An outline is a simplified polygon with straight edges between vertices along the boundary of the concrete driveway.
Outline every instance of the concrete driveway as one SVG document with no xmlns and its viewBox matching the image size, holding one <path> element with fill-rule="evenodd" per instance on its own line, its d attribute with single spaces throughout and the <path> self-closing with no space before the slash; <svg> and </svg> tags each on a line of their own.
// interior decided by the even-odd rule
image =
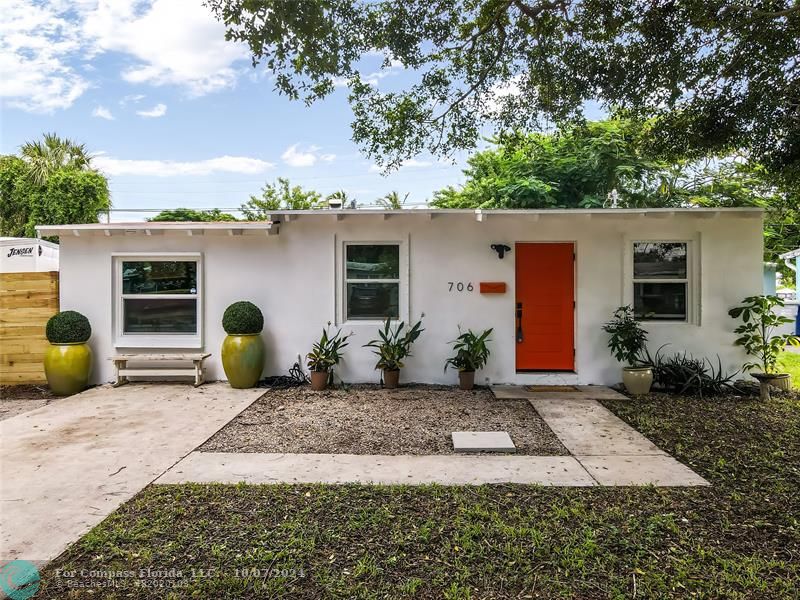
<svg viewBox="0 0 800 600">
<path fill-rule="evenodd" d="M 223 382 L 195 388 L 184 384 L 132 384 L 117 388 L 102 386 L 0 422 L 0 562 L 15 559 L 46 562 L 56 557 L 69 545 L 206 440 L 263 393 L 263 389 L 235 390 Z"/>
</svg>

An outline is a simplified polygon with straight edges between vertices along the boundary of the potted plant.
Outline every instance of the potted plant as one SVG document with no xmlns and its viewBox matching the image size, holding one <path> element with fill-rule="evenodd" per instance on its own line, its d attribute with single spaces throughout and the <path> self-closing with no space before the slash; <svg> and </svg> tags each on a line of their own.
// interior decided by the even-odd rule
<svg viewBox="0 0 800 600">
<path fill-rule="evenodd" d="M 222 322 L 223 328 L 227 334 L 223 342 L 221 352 L 223 368 L 229 383 L 233 388 L 242 389 L 254 387 L 260 379 L 263 368 L 265 351 L 263 341 L 260 334 L 263 328 L 264 321 L 262 312 L 256 305 L 248 301 L 239 301 L 228 306 L 223 315 Z"/>
<path fill-rule="evenodd" d="M 326 389 L 329 379 L 332 379 L 332 368 L 339 363 L 342 357 L 342 351 L 348 344 L 348 339 L 352 334 L 343 335 L 340 329 L 334 335 L 330 335 L 328 330 L 330 326 L 330 321 L 327 328 L 323 328 L 320 340 L 314 343 L 311 352 L 307 354 L 307 365 L 311 373 L 311 384 L 312 390 L 319 391 Z"/>
<path fill-rule="evenodd" d="M 68 310 L 58 313 L 49 319 L 46 325 L 46 338 L 51 343 L 44 356 L 44 368 L 49 387 L 54 394 L 64 396 L 75 394 L 87 388 L 91 371 L 92 361 L 92 351 L 87 342 L 91 335 L 91 327 L 87 317 L 75 311 Z"/>
<path fill-rule="evenodd" d="M 452 342 L 455 354 L 445 361 L 445 372 L 450 365 L 459 371 L 459 387 L 463 390 L 471 390 L 474 386 L 475 371 L 484 367 L 490 355 L 490 351 L 488 347 L 489 337 L 494 329 L 490 328 L 477 335 L 471 330 L 460 334 L 457 339 Z"/>
<path fill-rule="evenodd" d="M 747 371 L 759 370 L 750 374 L 759 381 L 761 400 L 770 400 L 770 384 L 783 389 L 790 389 L 790 374 L 777 372 L 777 359 L 787 345 L 800 345 L 800 339 L 797 335 L 775 333 L 777 327 L 793 322 L 789 318 L 776 314 L 775 309 L 784 306 L 784 301 L 775 295 L 759 295 L 745 298 L 742 305 L 729 310 L 729 315 L 735 319 L 741 318 L 743 323 L 733 331 L 740 336 L 734 341 L 735 345 L 743 347 L 747 354 L 756 360 L 743 365 L 743 369 Z"/>
<path fill-rule="evenodd" d="M 373 353 L 379 357 L 374 369 L 382 369 L 382 380 L 385 387 L 391 389 L 398 388 L 400 370 L 403 366 L 403 360 L 411 355 L 410 350 L 412 345 L 423 331 L 421 319 L 404 332 L 405 322 L 400 322 L 392 329 L 390 319 L 386 318 L 383 328 L 378 331 L 380 338 L 372 340 L 363 346 L 374 348 Z"/>
<path fill-rule="evenodd" d="M 626 365 L 622 370 L 622 377 L 625 388 L 633 395 L 641 395 L 649 393 L 653 382 L 653 371 L 651 366 L 641 364 L 639 360 L 647 341 L 647 333 L 635 318 L 631 306 L 624 306 L 618 308 L 613 314 L 613 318 L 603 326 L 603 330 L 610 334 L 608 346 L 616 360 Z"/>
</svg>

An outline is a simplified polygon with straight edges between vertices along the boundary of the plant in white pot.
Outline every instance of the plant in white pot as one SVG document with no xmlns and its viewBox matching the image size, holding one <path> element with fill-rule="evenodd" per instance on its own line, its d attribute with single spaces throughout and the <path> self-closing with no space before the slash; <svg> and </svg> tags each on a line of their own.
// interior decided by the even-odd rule
<svg viewBox="0 0 800 600">
<path fill-rule="evenodd" d="M 379 339 L 372 340 L 363 346 L 374 348 L 373 353 L 379 358 L 374 368 L 382 370 L 383 383 L 386 388 L 393 389 L 398 387 L 400 370 L 404 366 L 403 361 L 411 355 L 411 347 L 423 331 L 421 319 L 407 329 L 402 321 L 392 328 L 391 320 L 387 318 L 382 329 L 378 329 Z"/>
<path fill-rule="evenodd" d="M 791 387 L 790 375 L 777 371 L 777 361 L 784 348 L 789 345 L 800 346 L 800 338 L 792 334 L 777 334 L 776 329 L 782 325 L 789 324 L 792 320 L 776 313 L 776 309 L 784 306 L 784 302 L 781 298 L 771 295 L 759 295 L 745 298 L 742 305 L 729 310 L 729 315 L 735 319 L 741 318 L 742 324 L 733 331 L 740 336 L 734 341 L 735 345 L 740 346 L 755 360 L 743 365 L 744 370 L 751 371 L 751 376 L 758 380 L 760 385 L 760 396 L 762 400 L 770 400 L 770 385 L 787 390 Z"/>
<path fill-rule="evenodd" d="M 307 365 L 311 373 L 311 388 L 316 391 L 321 391 L 325 389 L 332 378 L 332 369 L 341 361 L 342 351 L 348 344 L 348 339 L 352 334 L 343 335 L 340 329 L 333 336 L 329 332 L 330 322 L 327 328 L 323 329 L 320 340 L 314 343 L 311 352 L 307 354 Z"/>
<path fill-rule="evenodd" d="M 474 386 L 475 371 L 484 367 L 488 360 L 490 353 L 488 342 L 493 329 L 491 328 L 477 334 L 471 330 L 461 333 L 456 340 L 452 341 L 455 354 L 445 361 L 445 372 L 449 365 L 459 371 L 459 387 L 463 390 L 471 390 Z"/>
<path fill-rule="evenodd" d="M 626 389 L 633 395 L 641 395 L 649 393 L 653 382 L 653 371 L 651 366 L 641 364 L 639 359 L 646 345 L 647 339 L 647 333 L 636 319 L 631 306 L 623 306 L 614 311 L 612 319 L 603 326 L 603 330 L 609 334 L 608 346 L 615 359 L 624 365 L 622 371 L 622 378 Z"/>
</svg>

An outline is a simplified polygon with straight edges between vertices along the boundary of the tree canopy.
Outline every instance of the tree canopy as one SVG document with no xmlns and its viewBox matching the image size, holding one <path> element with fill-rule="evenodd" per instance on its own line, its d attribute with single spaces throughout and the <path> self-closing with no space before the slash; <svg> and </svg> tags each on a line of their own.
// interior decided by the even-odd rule
<svg viewBox="0 0 800 600">
<path fill-rule="evenodd" d="M 281 0 L 208 0 L 218 19 L 225 23 L 228 39 L 249 45 L 254 64 L 262 63 L 273 75 L 277 91 L 307 104 L 329 95 L 339 82 L 346 82 L 354 114 L 353 137 L 375 159 L 389 168 L 424 150 L 448 157 L 456 150 L 473 148 L 488 125 L 496 130 L 540 130 L 553 123 L 580 120 L 585 103 L 591 101 L 653 121 L 651 141 L 662 154 L 726 154 L 733 149 L 748 149 L 754 159 L 774 171 L 800 177 L 800 5 L 793 0 L 688 0 L 684 2 L 620 2 L 616 0 L 406 0 L 402 2 L 350 0 L 307 0 L 298 3 Z M 416 79 L 398 89 L 378 89 L 360 69 L 366 59 L 377 54 L 383 58 L 383 71 L 404 67 Z"/>
<path fill-rule="evenodd" d="M 312 190 L 305 190 L 300 186 L 292 186 L 288 179 L 280 177 L 273 183 L 268 183 L 264 186 L 260 197 L 250 195 L 250 200 L 243 204 L 241 208 L 246 220 L 264 220 L 268 218 L 271 212 L 278 210 L 298 210 L 323 208 L 323 200 L 321 194 Z"/>
<path fill-rule="evenodd" d="M 22 147 L 21 156 L 8 155 L 0 157 L 0 235 L 16 237 L 34 237 L 36 225 L 98 222 L 98 213 L 110 209 L 110 200 L 107 180 L 102 174 L 92 169 L 90 163 L 91 159 L 83 146 L 47 133 L 42 142 L 29 142 Z"/>
<path fill-rule="evenodd" d="M 410 194 L 408 193 L 402 196 L 396 191 L 392 191 L 377 199 L 377 205 L 388 210 L 399 210 L 403 208 Z"/>
<path fill-rule="evenodd" d="M 765 260 L 777 261 L 780 254 L 800 246 L 800 191 L 793 179 L 774 175 L 762 165 L 742 156 L 733 155 L 719 158 L 666 160 L 657 158 L 645 141 L 651 124 L 624 119 L 611 119 L 579 125 L 567 125 L 550 134 L 505 134 L 493 138 L 491 147 L 470 157 L 465 171 L 466 181 L 460 188 L 448 187 L 435 193 L 431 205 L 441 208 L 505 208 L 509 209 L 584 208 L 607 206 L 634 207 L 720 207 L 757 206 L 765 209 Z M 792 273 L 780 265 L 785 277 L 792 279 Z"/>
<path fill-rule="evenodd" d="M 164 210 L 154 217 L 147 220 L 153 222 L 202 222 L 233 221 L 237 220 L 235 216 L 224 212 L 217 208 L 205 210 L 201 210 L 186 208 L 178 208 Z"/>
<path fill-rule="evenodd" d="M 436 193 L 432 205 L 443 208 L 586 208 L 604 206 L 613 190 L 619 197 L 619 204 L 626 206 L 664 206 L 674 202 L 674 175 L 671 163 L 654 159 L 644 150 L 642 139 L 647 129 L 647 125 L 629 120 L 614 119 L 575 125 L 567 125 L 552 134 L 528 134 L 518 133 L 502 134 L 492 139 L 493 148 L 471 155 L 465 173 L 467 180 L 462 189 L 447 188 Z"/>
<path fill-rule="evenodd" d="M 63 168 L 79 170 L 87 170 L 91 168 L 91 157 L 84 144 L 80 144 L 66 138 L 62 138 L 54 133 L 44 133 L 41 140 L 29 141 L 22 145 L 20 151 L 21 157 L 26 161 L 29 177 L 38 185 L 44 185 L 52 174 Z"/>
</svg>

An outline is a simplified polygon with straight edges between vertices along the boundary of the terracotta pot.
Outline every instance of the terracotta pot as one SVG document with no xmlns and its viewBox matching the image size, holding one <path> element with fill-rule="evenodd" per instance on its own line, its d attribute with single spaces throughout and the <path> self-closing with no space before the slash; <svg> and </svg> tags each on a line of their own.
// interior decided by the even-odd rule
<svg viewBox="0 0 800 600">
<path fill-rule="evenodd" d="M 623 382 L 627 391 L 634 395 L 643 395 L 649 393 L 653 382 L 653 375 L 651 367 L 625 367 L 622 372 Z"/>
<path fill-rule="evenodd" d="M 329 376 L 329 373 L 326 371 L 311 371 L 311 389 L 315 391 L 322 391 L 326 389 Z"/>
<path fill-rule="evenodd" d="M 221 353 L 223 368 L 229 383 L 233 388 L 240 389 L 253 388 L 261 377 L 264 363 L 264 345 L 260 333 L 256 334 L 234 335 L 227 335 L 222 344 Z"/>
<path fill-rule="evenodd" d="M 760 385 L 760 399 L 763 401 L 769 401 L 771 398 L 769 387 L 772 386 L 782 390 L 789 390 L 791 385 L 791 380 L 789 374 L 783 373 L 771 373 L 767 374 L 763 373 L 752 373 L 751 376 L 758 380 Z"/>
<path fill-rule="evenodd" d="M 473 371 L 459 371 L 459 388 L 462 390 L 472 390 L 474 386 L 475 372 Z"/>
<path fill-rule="evenodd" d="M 383 375 L 384 387 L 388 389 L 396 389 L 399 385 L 399 380 L 400 370 L 389 370 L 383 369 Z"/>
<path fill-rule="evenodd" d="M 54 394 L 61 396 L 73 395 L 82 391 L 87 388 L 92 364 L 92 351 L 87 343 L 73 343 L 71 344 L 51 344 L 46 351 L 44 358 L 44 368 L 49 387 Z"/>
</svg>

